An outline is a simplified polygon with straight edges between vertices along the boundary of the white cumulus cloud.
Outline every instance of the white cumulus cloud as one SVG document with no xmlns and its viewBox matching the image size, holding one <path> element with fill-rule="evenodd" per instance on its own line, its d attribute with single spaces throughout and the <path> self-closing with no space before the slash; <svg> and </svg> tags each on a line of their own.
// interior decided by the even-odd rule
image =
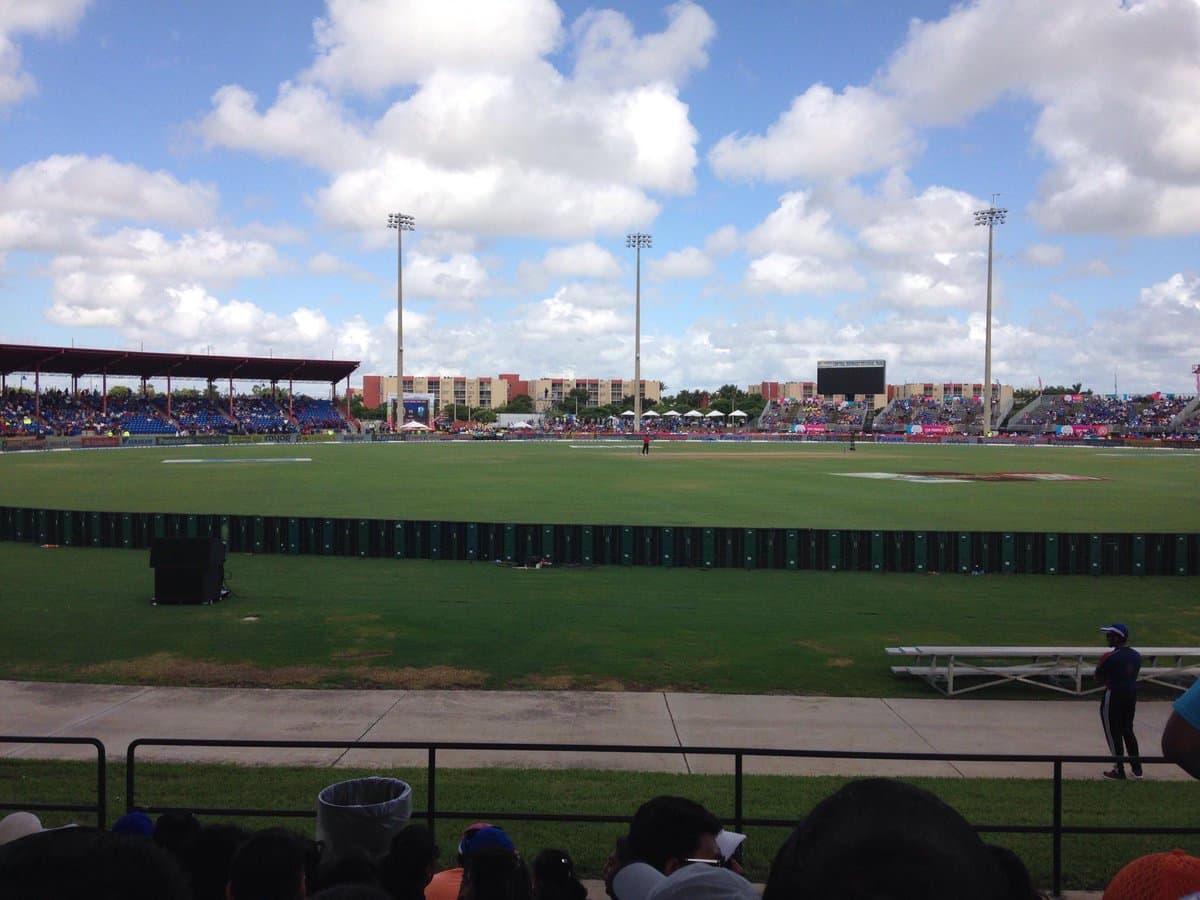
<svg viewBox="0 0 1200 900">
<path fill-rule="evenodd" d="M 15 38 L 22 34 L 40 37 L 66 34 L 79 22 L 91 0 L 8 0 L 0 5 L 0 108 L 17 102 L 36 91 L 36 81 L 33 75 L 24 69 L 20 47 Z"/>
</svg>

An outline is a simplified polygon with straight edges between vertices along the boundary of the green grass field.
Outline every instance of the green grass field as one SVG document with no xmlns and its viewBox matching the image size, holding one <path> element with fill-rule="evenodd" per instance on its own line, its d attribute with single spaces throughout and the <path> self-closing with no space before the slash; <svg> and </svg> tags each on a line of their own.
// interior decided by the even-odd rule
<svg viewBox="0 0 1200 900">
<path fill-rule="evenodd" d="M 1200 529 L 1200 454 L 1180 451 L 863 444 L 852 454 L 838 444 L 660 443 L 643 459 L 633 443 L 572 443 L 466 442 L 362 445 L 302 444 L 0 455 L 0 505 L 92 510 L 374 517 L 460 521 L 943 530 L 1190 532 Z M 846 476 L 856 473 L 927 473 L 1041 472 L 1100 479 L 1087 481 L 915 483 Z"/>
<path fill-rule="evenodd" d="M 146 550 L 57 549 L 0 543 L 0 566 L 6 574 L 0 598 L 0 678 L 212 685 L 656 689 L 750 693 L 803 693 L 864 696 L 933 696 L 929 686 L 893 676 L 883 647 L 897 643 L 1014 643 L 1079 645 L 1095 643 L 1097 622 L 1127 621 L 1141 644 L 1194 644 L 1200 617 L 1193 578 L 919 575 L 604 567 L 598 568 L 523 570 L 478 563 L 233 554 L 226 563 L 233 598 L 213 606 L 151 607 L 153 579 Z M 1016 696 L 1045 696 L 1030 689 Z"/>
</svg>

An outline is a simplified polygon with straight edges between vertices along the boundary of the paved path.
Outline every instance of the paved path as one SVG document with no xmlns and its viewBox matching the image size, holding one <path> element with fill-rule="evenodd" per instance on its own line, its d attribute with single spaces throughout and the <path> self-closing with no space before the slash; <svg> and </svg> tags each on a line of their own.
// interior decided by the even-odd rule
<svg viewBox="0 0 1200 900">
<path fill-rule="evenodd" d="M 931 753 L 987 753 L 1101 755 L 1105 749 L 1094 700 L 880 699 L 673 693 L 288 690 L 114 686 L 0 681 L 0 734 L 97 737 L 112 757 L 121 758 L 131 740 L 142 737 L 255 739 L 485 741 L 620 744 L 650 746 L 706 746 Z M 494 765 L 713 773 L 732 772 L 732 759 L 679 753 L 612 755 L 571 752 L 538 753 L 439 751 L 439 765 L 455 767 Z M 973 763 L 747 758 L 746 773 L 1047 777 L 1049 764 Z M 347 767 L 424 765 L 424 751 L 147 748 L 138 759 L 260 762 Z M 1158 739 L 1171 708 L 1166 701 L 1139 703 L 1136 728 L 1145 754 L 1158 756 Z M 62 747 L 0 744 L 0 756 L 86 757 L 82 751 Z M 1067 777 L 1098 778 L 1098 764 L 1067 764 Z M 1187 778 L 1175 766 L 1148 766 L 1149 778 Z"/>
</svg>

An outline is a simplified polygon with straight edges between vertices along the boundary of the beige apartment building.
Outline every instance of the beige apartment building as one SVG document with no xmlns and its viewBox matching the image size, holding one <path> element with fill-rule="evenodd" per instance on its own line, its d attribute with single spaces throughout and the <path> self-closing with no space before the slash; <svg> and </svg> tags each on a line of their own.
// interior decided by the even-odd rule
<svg viewBox="0 0 1200 900">
<path fill-rule="evenodd" d="M 433 401 L 434 410 L 450 403 L 485 409 L 496 409 L 522 393 L 533 399 L 536 412 L 543 412 L 560 402 L 576 387 L 587 389 L 589 406 L 619 403 L 624 397 L 633 395 L 633 380 L 588 378 L 545 378 L 524 380 L 518 374 L 501 374 L 495 377 L 435 376 L 404 376 L 402 392 L 406 395 L 428 395 Z M 399 394 L 396 376 L 364 375 L 363 380 L 363 402 L 366 407 L 375 408 Z M 641 390 L 644 408 L 660 401 L 662 382 L 642 379 Z"/>
<path fill-rule="evenodd" d="M 509 401 L 508 382 L 498 377 L 428 376 L 405 376 L 403 390 L 406 395 L 428 395 L 435 400 L 434 409 L 447 404 L 455 404 L 488 409 L 502 406 Z M 393 376 L 374 376 L 366 375 L 363 380 L 364 405 L 373 408 L 398 395 L 397 378 Z"/>
<path fill-rule="evenodd" d="M 562 402 L 576 387 L 587 390 L 587 406 L 601 406 L 620 403 L 624 397 L 634 395 L 634 383 L 632 379 L 560 378 L 531 379 L 527 383 L 527 393 L 534 401 L 536 412 L 543 412 Z M 643 379 L 640 383 L 643 407 L 647 408 L 660 402 L 662 382 Z"/>
</svg>

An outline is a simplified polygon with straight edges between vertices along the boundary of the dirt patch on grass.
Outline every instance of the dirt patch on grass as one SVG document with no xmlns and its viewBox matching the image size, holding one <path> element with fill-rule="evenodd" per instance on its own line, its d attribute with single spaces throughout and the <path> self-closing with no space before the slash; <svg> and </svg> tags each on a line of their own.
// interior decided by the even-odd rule
<svg viewBox="0 0 1200 900">
<path fill-rule="evenodd" d="M 161 684 L 209 687 L 335 688 L 443 689 L 483 687 L 488 677 L 486 672 L 450 666 L 413 667 L 292 665 L 268 668 L 245 662 L 226 663 L 209 660 L 190 660 L 164 652 L 132 660 L 107 662 L 81 667 L 77 674 L 85 680 L 157 685 Z"/>
<path fill-rule="evenodd" d="M 336 660 L 344 660 L 366 659 L 386 657 L 391 655 L 392 651 L 388 650 L 357 650 L 355 651 L 345 651 L 332 654 L 332 658 Z"/>
<path fill-rule="evenodd" d="M 796 641 L 797 645 L 828 656 L 833 654 L 837 651 L 835 649 L 812 641 Z"/>
<path fill-rule="evenodd" d="M 528 688 L 539 690 L 570 690 L 577 687 L 577 680 L 575 676 L 568 674 L 560 674 L 558 675 L 531 675 L 521 679 L 522 685 Z"/>
<path fill-rule="evenodd" d="M 854 665 L 854 660 L 850 658 L 840 657 L 837 657 L 826 660 L 826 666 L 836 668 L 846 668 Z"/>
</svg>

